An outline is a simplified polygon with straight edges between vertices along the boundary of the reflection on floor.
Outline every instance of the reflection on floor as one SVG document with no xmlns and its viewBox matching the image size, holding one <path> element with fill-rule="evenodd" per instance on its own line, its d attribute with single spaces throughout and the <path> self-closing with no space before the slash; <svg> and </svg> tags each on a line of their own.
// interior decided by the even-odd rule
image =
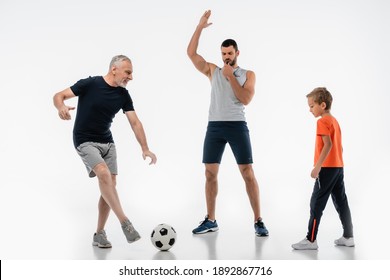
<svg viewBox="0 0 390 280">
<path fill-rule="evenodd" d="M 114 248 L 106 249 L 102 249 L 92 246 L 86 241 L 84 245 L 79 244 L 85 249 L 72 257 L 79 259 L 108 259 L 119 260 L 123 259 L 144 260 L 314 260 L 318 259 L 333 260 L 343 260 L 366 259 L 370 256 L 365 255 L 364 246 L 359 244 L 359 239 L 355 238 L 357 243 L 356 247 L 341 247 L 333 245 L 333 239 L 327 238 L 322 238 L 318 240 L 319 244 L 319 250 L 298 251 L 291 248 L 291 244 L 297 241 L 301 236 L 296 240 L 291 236 L 286 237 L 281 234 L 271 233 L 269 237 L 257 237 L 251 230 L 241 234 L 233 231 L 225 231 L 221 230 L 218 232 L 199 235 L 192 235 L 190 231 L 186 233 L 178 230 L 178 239 L 175 245 L 168 251 L 159 251 L 155 248 L 151 244 L 148 236 L 144 236 L 140 241 L 132 244 L 127 244 L 122 236 L 118 235 L 118 239 L 111 239 Z M 338 237 L 334 235 L 334 240 Z"/>
</svg>

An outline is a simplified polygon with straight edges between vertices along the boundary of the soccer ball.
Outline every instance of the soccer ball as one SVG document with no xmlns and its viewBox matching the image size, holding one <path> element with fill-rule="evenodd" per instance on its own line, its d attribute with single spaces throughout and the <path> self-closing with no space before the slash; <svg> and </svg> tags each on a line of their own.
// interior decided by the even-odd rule
<svg viewBox="0 0 390 280">
<path fill-rule="evenodd" d="M 162 251 L 166 251 L 170 249 L 175 243 L 177 234 L 174 228 L 171 226 L 167 224 L 158 224 L 153 230 L 151 234 L 151 241 L 154 246 L 158 249 Z"/>
</svg>

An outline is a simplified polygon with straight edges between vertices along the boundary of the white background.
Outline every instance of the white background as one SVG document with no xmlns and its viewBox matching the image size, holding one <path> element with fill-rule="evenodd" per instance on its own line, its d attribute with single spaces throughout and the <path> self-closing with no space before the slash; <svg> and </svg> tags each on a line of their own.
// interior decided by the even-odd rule
<svg viewBox="0 0 390 280">
<path fill-rule="evenodd" d="M 335 1 L 254 1 L 174 1 L 77 0 L 59 1 L 0 0 L 0 90 L 2 129 L 0 140 L 2 160 L 0 188 L 0 213 L 1 259 L 58 259 L 175 259 L 180 260 L 203 259 L 388 259 L 389 246 L 386 234 L 389 230 L 388 215 L 390 135 L 388 121 L 389 90 L 390 6 L 389 1 Z M 114 248 L 103 253 L 90 245 L 96 223 L 98 192 L 96 179 L 89 179 L 72 143 L 73 120 L 66 122 L 59 119 L 51 96 L 82 78 L 107 74 L 109 60 L 116 54 L 126 54 L 133 60 L 134 78 L 127 87 L 134 101 L 136 110 L 145 128 L 150 148 L 158 157 L 158 165 L 150 166 L 142 160 L 140 149 L 124 116 L 119 112 L 111 128 L 118 148 L 119 164 L 118 189 L 125 211 L 144 238 L 132 245 L 126 244 L 114 214 L 110 218 L 106 229 Z M 241 67 L 255 71 L 257 78 L 256 95 L 246 110 L 254 153 L 254 167 L 261 191 L 262 215 L 271 235 L 266 239 L 256 238 L 253 233 L 252 214 L 242 181 L 230 149 L 226 150 L 220 170 L 220 192 L 218 197 L 217 216 L 221 231 L 214 236 L 197 239 L 190 233 L 205 214 L 204 191 L 204 168 L 201 162 L 203 140 L 206 127 L 210 88 L 208 79 L 195 69 L 186 54 L 186 47 L 201 15 L 207 9 L 211 9 L 213 25 L 203 31 L 198 52 L 209 61 L 221 65 L 220 44 L 225 38 L 235 38 L 241 52 L 238 61 Z M 309 211 L 309 202 L 313 181 L 309 176 L 312 167 L 316 121 L 309 112 L 305 95 L 318 86 L 326 86 L 334 98 L 332 113 L 339 120 L 343 133 L 346 188 L 352 212 L 357 246 L 353 251 L 338 251 L 331 243 L 343 232 L 331 201 L 325 210 L 318 236 L 319 252 L 301 255 L 291 250 L 290 245 L 305 237 Z M 162 255 L 153 248 L 148 237 L 155 225 L 164 222 L 173 225 L 178 232 L 178 243 L 168 254 Z M 76 98 L 66 104 L 77 105 Z"/>
</svg>

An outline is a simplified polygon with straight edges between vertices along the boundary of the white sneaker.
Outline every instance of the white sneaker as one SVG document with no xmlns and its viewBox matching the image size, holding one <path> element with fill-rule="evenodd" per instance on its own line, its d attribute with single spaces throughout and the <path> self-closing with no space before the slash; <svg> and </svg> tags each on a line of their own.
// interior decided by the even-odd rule
<svg viewBox="0 0 390 280">
<path fill-rule="evenodd" d="M 355 246 L 354 239 L 353 237 L 348 238 L 342 237 L 340 238 L 335 240 L 334 243 L 338 246 L 344 246 L 351 247 Z"/>
<path fill-rule="evenodd" d="M 318 249 L 317 240 L 313 241 L 315 242 L 311 242 L 306 238 L 301 241 L 297 243 L 293 244 L 292 243 L 292 248 L 296 249 L 297 250 L 316 250 Z"/>
</svg>

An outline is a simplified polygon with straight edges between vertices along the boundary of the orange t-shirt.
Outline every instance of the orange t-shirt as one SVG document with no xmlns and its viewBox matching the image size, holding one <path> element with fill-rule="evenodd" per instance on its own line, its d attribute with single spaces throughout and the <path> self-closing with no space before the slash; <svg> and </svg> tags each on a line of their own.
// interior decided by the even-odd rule
<svg viewBox="0 0 390 280">
<path fill-rule="evenodd" d="M 323 163 L 322 167 L 344 167 L 342 153 L 343 152 L 342 143 L 341 130 L 339 125 L 337 121 L 333 116 L 328 115 L 319 119 L 317 122 L 316 143 L 315 148 L 314 165 L 318 160 L 321 152 L 324 145 L 322 138 L 323 134 L 329 136 L 332 142 L 332 147 L 327 157 Z"/>
</svg>

